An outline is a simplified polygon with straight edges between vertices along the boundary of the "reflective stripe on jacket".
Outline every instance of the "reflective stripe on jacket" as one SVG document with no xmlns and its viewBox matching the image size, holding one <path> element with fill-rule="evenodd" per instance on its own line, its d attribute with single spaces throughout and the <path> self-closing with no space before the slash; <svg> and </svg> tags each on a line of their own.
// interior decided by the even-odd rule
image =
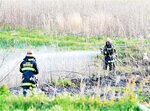
<svg viewBox="0 0 150 111">
<path fill-rule="evenodd" d="M 30 67 L 25 67 L 20 69 L 23 71 L 36 71 L 34 68 Z"/>
<path fill-rule="evenodd" d="M 36 87 L 36 84 L 28 83 L 22 83 L 22 86 L 27 86 Z"/>
</svg>

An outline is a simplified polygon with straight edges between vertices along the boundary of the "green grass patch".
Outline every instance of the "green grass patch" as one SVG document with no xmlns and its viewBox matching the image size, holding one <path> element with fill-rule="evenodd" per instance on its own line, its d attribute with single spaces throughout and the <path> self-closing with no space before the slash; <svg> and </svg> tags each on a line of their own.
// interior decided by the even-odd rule
<svg viewBox="0 0 150 111">
<path fill-rule="evenodd" d="M 1 86 L 0 89 L 0 111 L 18 111 L 16 110 L 27 111 L 50 111 L 89 111 L 141 111 L 138 106 L 138 101 L 134 96 L 130 95 L 127 96 L 127 97 L 119 99 L 120 100 L 116 101 L 113 99 L 103 101 L 98 97 L 93 98 L 88 96 L 70 95 L 66 93 L 59 95 L 56 97 L 49 98 L 43 94 L 36 94 L 25 97 L 21 96 L 11 96 L 6 86 Z"/>
<path fill-rule="evenodd" d="M 31 30 L 23 28 L 12 29 L 6 28 L 0 28 L 0 47 L 2 48 L 17 47 L 21 48 L 28 47 L 36 47 L 45 46 L 50 46 L 54 45 L 58 47 L 59 48 L 63 48 L 79 50 L 85 50 L 90 49 L 92 50 L 94 46 L 98 50 L 97 46 L 98 47 L 103 47 L 105 43 L 106 37 L 98 36 L 85 36 L 67 35 L 49 34 L 47 34 L 39 30 Z M 136 39 L 132 39 L 117 37 L 111 37 L 113 41 L 113 42 L 116 46 L 116 47 L 120 45 L 121 44 L 131 45 L 138 44 L 142 44 L 140 43 L 146 44 L 150 43 L 150 40 L 146 39 L 144 40 Z"/>
<path fill-rule="evenodd" d="M 93 97 L 95 98 L 88 96 L 74 95 L 68 94 L 66 93 L 55 96 L 57 97 L 52 97 L 50 98 L 46 96 L 43 94 L 36 94 L 28 95 L 27 97 L 19 96 L 21 95 L 16 96 L 12 96 L 6 86 L 4 86 L 4 85 L 0 87 L 0 111 L 42 111 L 84 111 L 141 111 L 138 105 L 139 101 L 137 98 L 135 98 L 134 94 L 129 92 L 124 98 L 120 98 L 120 99 L 116 101 L 113 97 L 108 100 L 101 100 L 100 97 Z M 63 83 L 68 84 L 69 84 L 68 81 L 63 81 Z"/>
<path fill-rule="evenodd" d="M 39 30 L 31 30 L 23 28 L 11 29 L 7 28 L 3 29 L 0 28 L 0 48 L 13 48 L 11 47 L 18 48 L 25 48 L 29 47 L 36 48 L 40 47 L 45 46 L 49 48 L 54 48 L 64 50 L 94 50 L 99 51 L 99 48 L 103 48 L 105 44 L 107 37 L 99 36 L 84 36 L 68 35 L 48 34 L 43 32 Z M 132 57 L 137 59 L 141 59 L 142 57 L 142 53 L 146 52 L 149 53 L 150 53 L 149 49 L 150 47 L 150 39 L 127 38 L 119 37 L 109 37 L 111 38 L 116 49 L 118 54 L 119 59 L 123 59 L 127 57 Z"/>
<path fill-rule="evenodd" d="M 136 99 L 132 97 L 124 98 L 123 98 L 116 102 L 111 100 L 109 101 L 100 101 L 100 99 L 98 97 L 93 99 L 94 98 L 88 97 L 84 97 L 76 95 L 77 96 L 71 96 L 67 94 L 62 94 L 64 95 L 60 95 L 55 98 L 50 98 L 50 99 L 43 95 L 37 95 L 25 97 L 26 98 L 19 96 L 9 96 L 4 98 L 0 100 L 0 110 L 3 111 L 9 110 L 10 111 L 16 110 L 27 111 L 31 110 L 34 111 L 48 111 L 46 110 L 53 111 L 90 111 L 94 110 L 92 111 L 140 111 L 139 107 L 138 107 Z"/>
</svg>

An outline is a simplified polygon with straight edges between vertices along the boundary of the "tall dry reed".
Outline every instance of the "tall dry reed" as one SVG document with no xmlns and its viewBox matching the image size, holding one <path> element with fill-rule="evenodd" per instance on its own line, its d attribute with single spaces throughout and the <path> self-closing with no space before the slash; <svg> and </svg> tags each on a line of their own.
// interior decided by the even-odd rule
<svg viewBox="0 0 150 111">
<path fill-rule="evenodd" d="M 56 33 L 65 34 L 63 33 L 72 34 L 89 35 L 110 36 L 133 37 L 150 37 L 150 0 L 0 0 L 0 26 L 9 26 L 16 27 L 21 26 L 31 28 L 38 28 L 42 29 L 46 32 L 51 33 Z"/>
</svg>

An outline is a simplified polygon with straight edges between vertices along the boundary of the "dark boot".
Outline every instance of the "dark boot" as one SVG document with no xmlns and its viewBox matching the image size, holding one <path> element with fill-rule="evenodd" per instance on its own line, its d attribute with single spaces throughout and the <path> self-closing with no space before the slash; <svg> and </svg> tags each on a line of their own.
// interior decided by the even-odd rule
<svg viewBox="0 0 150 111">
<path fill-rule="evenodd" d="M 23 89 L 23 96 L 26 97 L 27 95 L 27 89 Z"/>
</svg>

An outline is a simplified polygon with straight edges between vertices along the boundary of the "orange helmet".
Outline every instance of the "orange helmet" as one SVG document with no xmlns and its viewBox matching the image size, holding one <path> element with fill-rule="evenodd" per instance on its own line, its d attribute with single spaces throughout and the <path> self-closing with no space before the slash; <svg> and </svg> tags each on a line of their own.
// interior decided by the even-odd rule
<svg viewBox="0 0 150 111">
<path fill-rule="evenodd" d="M 31 57 L 33 57 L 33 52 L 32 51 L 28 51 L 26 56 Z"/>
</svg>

